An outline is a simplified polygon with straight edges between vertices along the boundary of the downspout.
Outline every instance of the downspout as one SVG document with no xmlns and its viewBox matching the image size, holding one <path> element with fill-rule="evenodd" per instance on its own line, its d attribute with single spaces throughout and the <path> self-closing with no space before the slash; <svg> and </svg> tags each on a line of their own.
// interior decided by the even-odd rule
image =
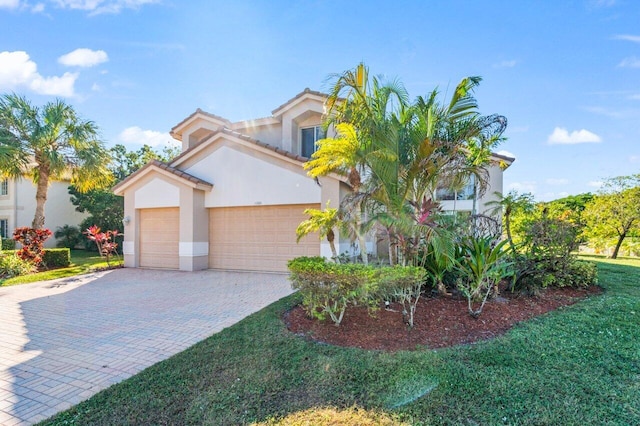
<svg viewBox="0 0 640 426">
<path fill-rule="evenodd" d="M 18 226 L 18 179 L 14 177 L 13 182 L 13 187 L 14 209 L 14 218 L 13 229 L 11 232 L 13 236 L 13 232 Z"/>
</svg>

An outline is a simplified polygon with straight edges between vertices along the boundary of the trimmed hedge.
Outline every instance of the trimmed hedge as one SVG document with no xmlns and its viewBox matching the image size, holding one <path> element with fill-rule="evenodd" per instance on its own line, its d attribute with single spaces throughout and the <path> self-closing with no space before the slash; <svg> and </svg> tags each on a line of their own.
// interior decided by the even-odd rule
<svg viewBox="0 0 640 426">
<path fill-rule="evenodd" d="M 57 248 L 55 249 L 45 249 L 43 252 L 43 262 L 46 266 L 50 268 L 61 267 L 66 267 L 70 265 L 71 261 L 69 248 Z"/>
<path fill-rule="evenodd" d="M 16 242 L 13 240 L 9 238 L 2 238 L 1 241 L 1 250 L 15 250 L 16 246 Z"/>
<path fill-rule="evenodd" d="M 318 319 L 323 320 L 328 314 L 333 322 L 338 326 L 341 322 L 348 305 L 358 305 L 373 308 L 383 300 L 394 298 L 401 302 L 405 306 L 411 305 L 411 314 L 415 309 L 415 303 L 419 297 L 426 274 L 424 268 L 414 267 L 383 267 L 367 266 L 360 264 L 340 264 L 328 262 L 323 257 L 300 257 L 289 261 L 288 266 L 291 273 L 290 277 L 292 288 L 299 291 L 303 299 L 302 304 L 309 315 Z"/>
</svg>

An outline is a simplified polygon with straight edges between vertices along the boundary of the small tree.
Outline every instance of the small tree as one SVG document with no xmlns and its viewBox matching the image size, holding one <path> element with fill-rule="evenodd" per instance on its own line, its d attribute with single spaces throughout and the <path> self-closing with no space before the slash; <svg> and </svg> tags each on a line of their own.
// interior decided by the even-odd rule
<svg viewBox="0 0 640 426">
<path fill-rule="evenodd" d="M 69 225 L 65 225 L 57 228 L 53 236 L 58 240 L 57 245 L 59 247 L 64 247 L 72 249 L 76 247 L 81 241 L 81 233 L 79 227 Z"/>
<path fill-rule="evenodd" d="M 326 238 L 330 245 L 333 260 L 339 264 L 338 254 L 335 245 L 335 236 L 334 229 L 340 225 L 340 220 L 338 214 L 338 210 L 334 208 L 330 208 L 330 201 L 327 201 L 325 210 L 309 209 L 304 210 L 304 214 L 310 217 L 299 224 L 296 230 L 297 242 L 306 235 L 317 232 L 320 238 Z"/>
</svg>

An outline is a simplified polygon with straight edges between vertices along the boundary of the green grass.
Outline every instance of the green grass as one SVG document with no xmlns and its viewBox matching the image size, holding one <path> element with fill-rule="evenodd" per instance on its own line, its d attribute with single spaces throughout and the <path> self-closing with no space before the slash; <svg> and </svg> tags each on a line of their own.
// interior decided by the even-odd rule
<svg viewBox="0 0 640 426">
<path fill-rule="evenodd" d="M 315 407 L 336 407 L 340 409 L 356 406 L 378 413 L 382 412 L 411 424 L 490 425 L 627 425 L 640 423 L 640 260 L 602 261 L 598 263 L 604 294 L 520 324 L 505 335 L 491 341 L 440 350 L 423 349 L 391 353 L 337 347 L 309 342 L 288 332 L 281 321 L 281 314 L 298 302 L 296 295 L 283 299 L 214 336 L 50 419 L 42 424 L 190 424 L 235 425 L 281 417 Z"/>
<path fill-rule="evenodd" d="M 108 268 L 109 266 L 104 258 L 98 255 L 97 252 L 93 252 L 82 250 L 71 250 L 71 263 L 69 267 L 50 270 L 27 275 L 18 276 L 0 281 L 0 287 L 16 285 L 68 277 L 88 273 L 96 270 Z M 122 265 L 122 260 L 111 260 L 111 266 Z"/>
</svg>

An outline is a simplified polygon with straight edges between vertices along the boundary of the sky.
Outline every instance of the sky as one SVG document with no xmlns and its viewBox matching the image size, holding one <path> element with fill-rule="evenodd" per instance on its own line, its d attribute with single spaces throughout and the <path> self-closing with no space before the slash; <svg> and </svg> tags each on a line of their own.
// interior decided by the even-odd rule
<svg viewBox="0 0 640 426">
<path fill-rule="evenodd" d="M 364 62 L 373 74 L 403 82 L 412 99 L 438 89 L 445 100 L 457 83 L 466 76 L 481 76 L 483 80 L 475 93 L 482 114 L 500 113 L 508 118 L 507 139 L 496 151 L 517 158 L 504 175 L 504 189 L 533 193 L 538 202 L 586 192 L 597 192 L 603 180 L 617 176 L 640 173 L 640 0 L 495 1 L 491 0 L 353 1 L 77 0 L 0 0 L 0 93 L 19 93 L 39 106 L 58 97 L 73 105 L 83 118 L 96 122 L 107 147 L 119 143 L 135 150 L 145 143 L 159 148 L 174 140 L 167 134 L 171 128 L 198 108 L 234 121 L 270 116 L 272 110 L 307 88 L 327 92 L 329 77 Z"/>
</svg>

